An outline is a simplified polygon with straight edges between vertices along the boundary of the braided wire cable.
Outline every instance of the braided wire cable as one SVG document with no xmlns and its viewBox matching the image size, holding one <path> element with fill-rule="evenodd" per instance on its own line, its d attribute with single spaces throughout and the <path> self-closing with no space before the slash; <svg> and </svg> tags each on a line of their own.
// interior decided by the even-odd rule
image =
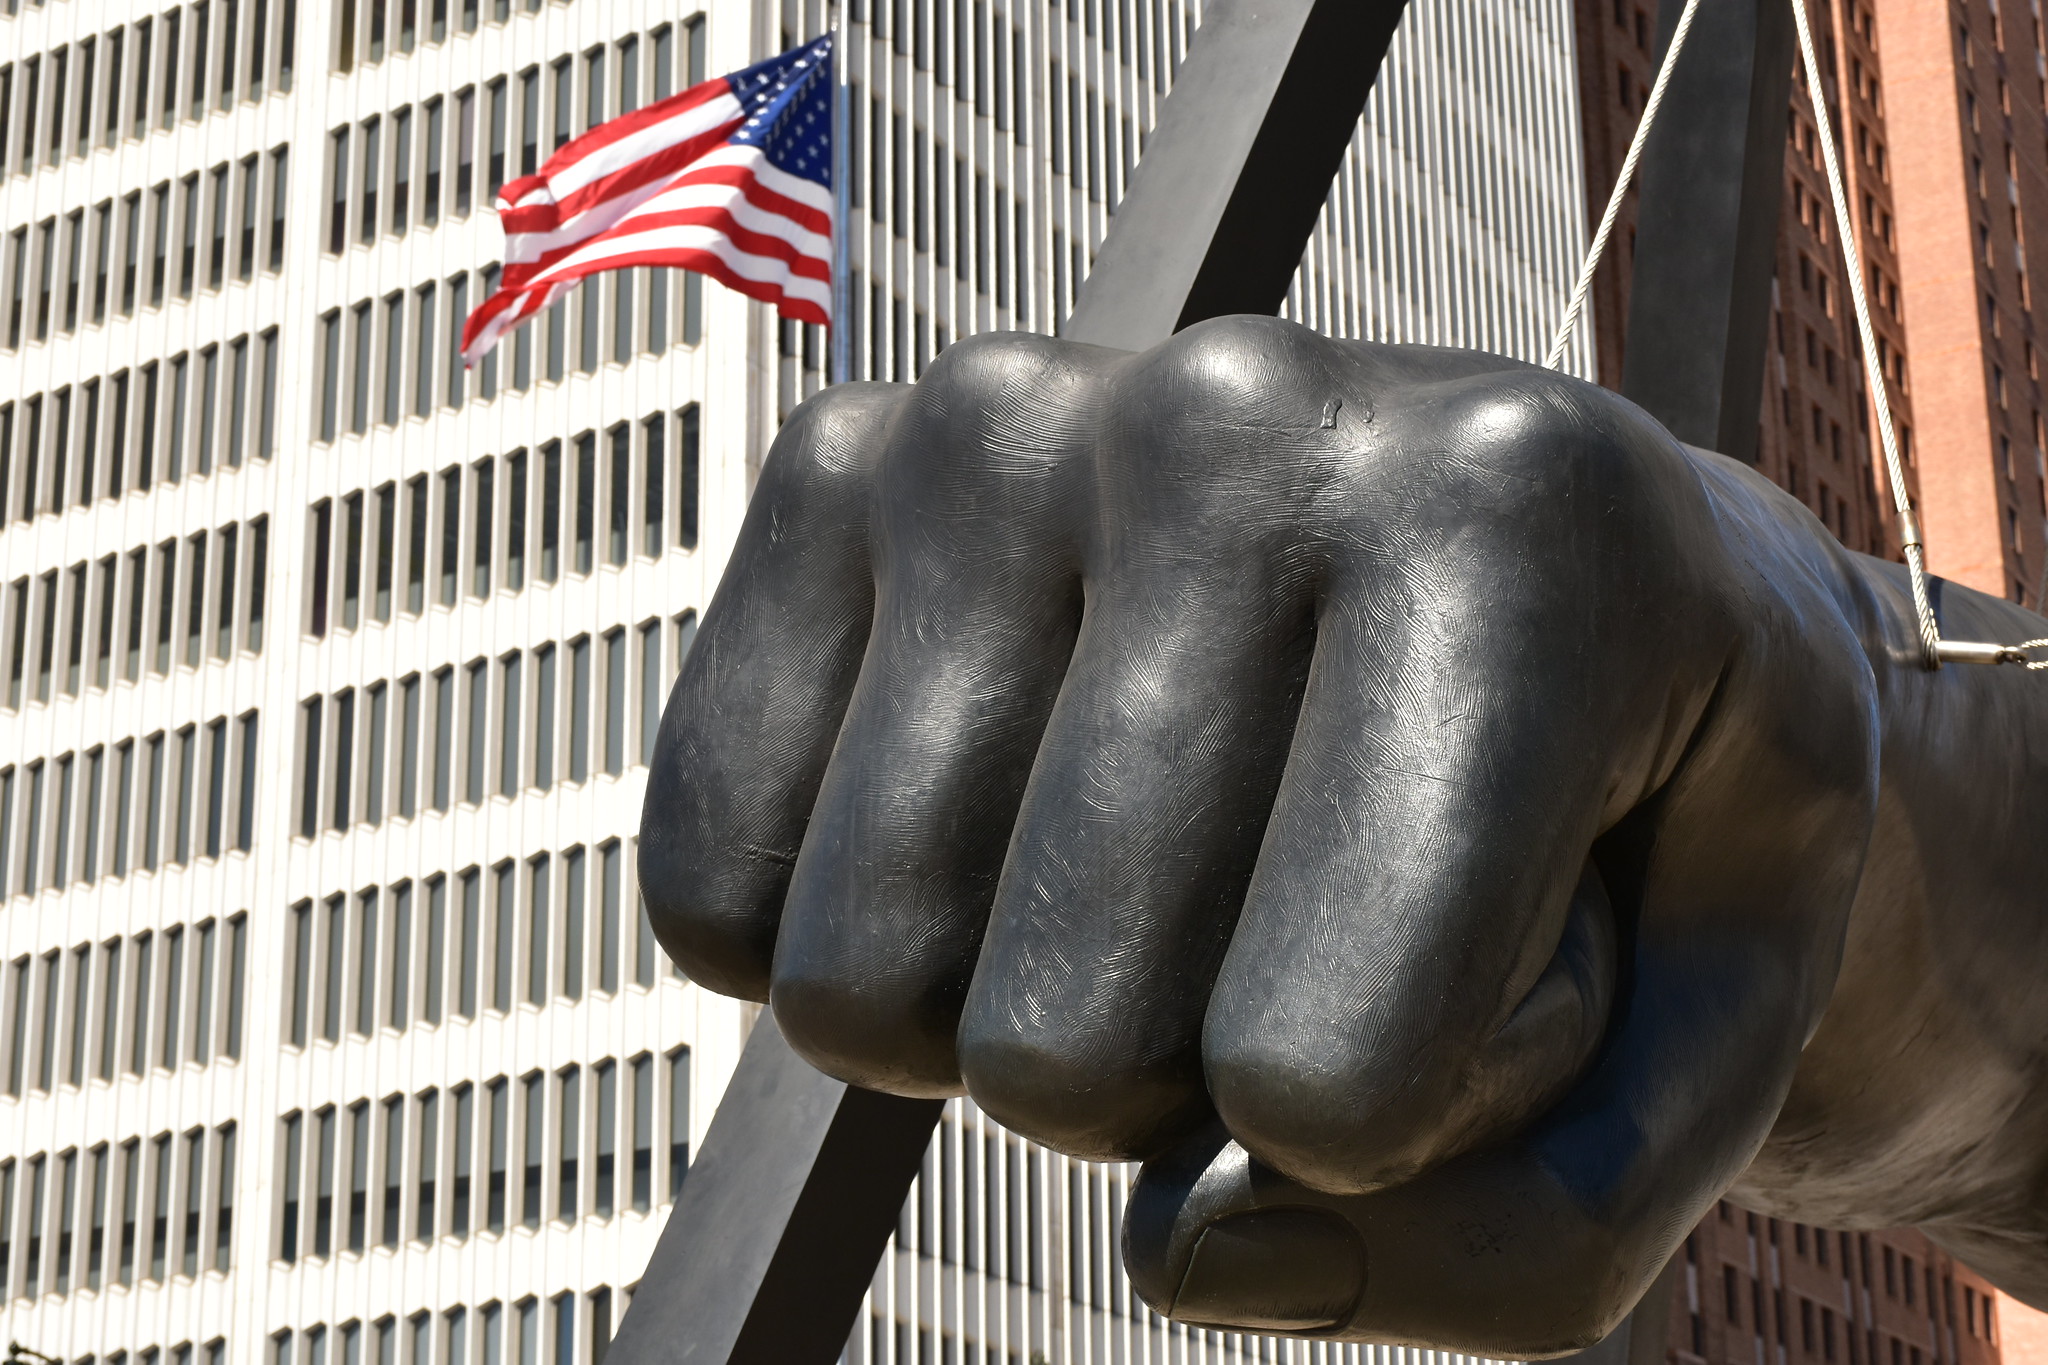
<svg viewBox="0 0 2048 1365">
<path fill-rule="evenodd" d="M 1689 33 L 1701 0 L 1687 0 L 1655 79 L 1596 232 L 1587 250 L 1566 311 L 1543 363 L 1546 368 L 1558 370 L 1585 307 L 1597 269 L 1603 257 L 1651 129 L 1663 101 L 1672 72 Z"/>
<path fill-rule="evenodd" d="M 1876 415 L 1891 493 L 1899 519 L 1900 542 L 1906 558 L 1923 665 L 1932 670 L 1941 667 L 1941 638 L 1928 591 L 1924 545 L 1908 492 L 1884 374 L 1869 309 L 1860 256 L 1842 176 L 1813 37 L 1803 0 L 1790 0 L 1827 177 L 1872 402 Z"/>
</svg>

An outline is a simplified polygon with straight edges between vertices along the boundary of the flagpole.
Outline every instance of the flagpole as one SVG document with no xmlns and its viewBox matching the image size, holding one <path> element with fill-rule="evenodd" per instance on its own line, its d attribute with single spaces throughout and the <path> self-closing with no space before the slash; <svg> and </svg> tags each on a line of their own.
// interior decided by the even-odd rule
<svg viewBox="0 0 2048 1365">
<path fill-rule="evenodd" d="M 849 325 L 852 299 L 849 270 L 851 225 L 850 179 L 851 175 L 848 129 L 846 49 L 842 5 L 832 2 L 827 9 L 828 32 L 833 35 L 832 124 L 832 171 L 834 210 L 833 233 L 832 322 L 829 329 L 829 383 L 844 382 L 851 377 L 852 335 Z"/>
</svg>

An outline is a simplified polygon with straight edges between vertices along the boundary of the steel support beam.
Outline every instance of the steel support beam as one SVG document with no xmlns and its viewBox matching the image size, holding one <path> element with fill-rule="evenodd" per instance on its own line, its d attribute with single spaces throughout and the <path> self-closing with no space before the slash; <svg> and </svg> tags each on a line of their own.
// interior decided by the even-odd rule
<svg viewBox="0 0 2048 1365">
<path fill-rule="evenodd" d="M 1667 92 L 1664 113 L 1651 132 L 1639 176 L 1639 208 L 1621 390 L 1686 442 L 1755 464 L 1781 191 L 1795 37 L 1788 0 L 1704 0 Z M 1660 50 L 1668 45 L 1683 0 L 1663 0 L 1659 10 Z"/>
<path fill-rule="evenodd" d="M 1210 316 L 1279 310 L 1407 0 L 1214 0 L 1062 335 L 1097 344 L 1140 350 Z M 839 1354 L 940 1114 L 940 1103 L 882 1096 L 826 1078 L 797 1057 L 765 1013 L 758 1022 L 610 1350 L 609 1365 L 829 1365 Z"/>
</svg>

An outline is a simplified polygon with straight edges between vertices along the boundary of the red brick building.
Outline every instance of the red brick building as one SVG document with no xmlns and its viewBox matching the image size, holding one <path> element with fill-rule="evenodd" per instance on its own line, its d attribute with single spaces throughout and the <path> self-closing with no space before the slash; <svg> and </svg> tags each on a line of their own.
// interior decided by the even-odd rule
<svg viewBox="0 0 2048 1365">
<path fill-rule="evenodd" d="M 1809 8 L 1893 407 L 1934 573 L 2038 607 L 2048 509 L 2027 224 L 2048 224 L 2048 80 L 2039 1 L 1993 0 L 1810 0 Z M 1846 1232 L 1782 1223 L 1724 1203 L 1688 1238 L 1672 1294 L 1666 1357 L 1674 1365 L 1963 1365 L 2048 1365 L 2048 1319 L 2008 1300 L 1916 1231 Z M 1897 559 L 1896 528 L 1871 412 L 1813 113 L 1814 92 L 1796 65 L 1785 147 L 1785 177 L 1759 438 L 1760 470 L 1803 501 L 1848 546 Z M 1602 210 L 1653 79 L 1658 48 L 1655 0 L 1579 0 L 1577 18 L 1590 214 Z M 1635 211 L 1627 205 L 1592 302 L 1601 382 L 1619 387 Z M 2002 1345 L 2001 1315 L 2014 1327 L 2010 1347 Z"/>
</svg>

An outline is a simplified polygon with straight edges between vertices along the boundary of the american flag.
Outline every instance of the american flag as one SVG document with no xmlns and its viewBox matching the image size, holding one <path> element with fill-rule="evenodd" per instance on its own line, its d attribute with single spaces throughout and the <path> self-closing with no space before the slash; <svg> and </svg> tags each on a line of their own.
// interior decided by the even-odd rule
<svg viewBox="0 0 2048 1365">
<path fill-rule="evenodd" d="M 828 35 L 742 70 L 710 81 L 596 127 L 561 147 L 537 173 L 506 183 L 496 202 L 507 244 L 501 286 L 468 317 L 462 355 L 474 365 L 506 334 L 589 274 L 637 266 L 670 266 L 699 271 L 750 297 L 775 303 L 782 316 L 829 325 L 832 299 L 832 38 Z"/>
</svg>

